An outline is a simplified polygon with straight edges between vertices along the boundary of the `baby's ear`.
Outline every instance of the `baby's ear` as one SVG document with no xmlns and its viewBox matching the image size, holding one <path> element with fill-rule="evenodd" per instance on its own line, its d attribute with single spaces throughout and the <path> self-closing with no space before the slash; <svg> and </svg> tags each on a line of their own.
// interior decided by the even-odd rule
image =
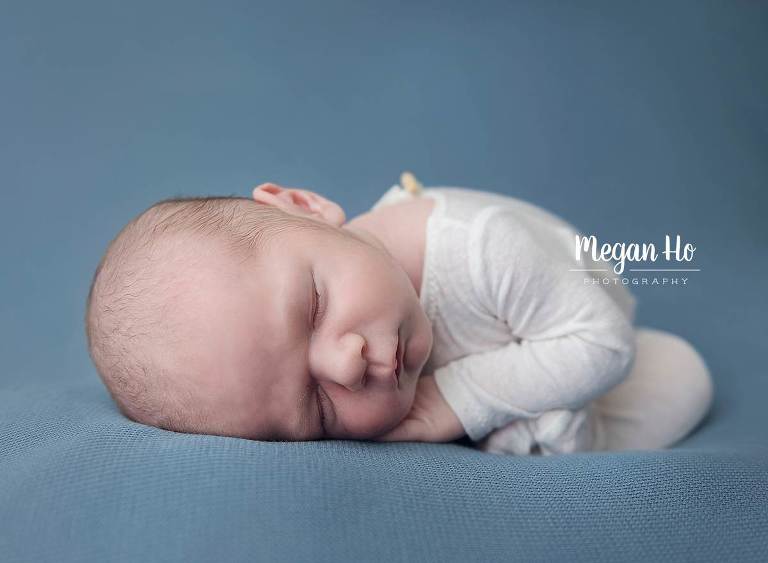
<svg viewBox="0 0 768 563">
<path fill-rule="evenodd" d="M 340 228 L 345 222 L 346 218 L 345 213 L 339 205 L 314 192 L 295 188 L 288 188 L 272 183 L 263 183 L 253 189 L 252 195 L 254 200 L 260 203 L 278 207 L 291 214 L 307 217 L 327 222 Z"/>
</svg>

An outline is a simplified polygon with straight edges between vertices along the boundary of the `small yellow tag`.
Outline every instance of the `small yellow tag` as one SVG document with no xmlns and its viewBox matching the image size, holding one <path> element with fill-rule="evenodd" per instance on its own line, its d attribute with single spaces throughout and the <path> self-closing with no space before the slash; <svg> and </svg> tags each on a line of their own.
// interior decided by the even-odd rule
<svg viewBox="0 0 768 563">
<path fill-rule="evenodd" d="M 416 196 L 420 194 L 423 190 L 423 186 L 416 178 L 411 172 L 406 171 L 401 174 L 400 180 L 400 184 L 403 189 L 408 192 Z"/>
</svg>

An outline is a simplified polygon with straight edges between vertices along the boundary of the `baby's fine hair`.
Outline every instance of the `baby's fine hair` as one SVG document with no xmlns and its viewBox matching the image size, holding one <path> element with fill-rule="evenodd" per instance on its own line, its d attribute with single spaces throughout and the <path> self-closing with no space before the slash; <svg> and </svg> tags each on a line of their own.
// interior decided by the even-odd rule
<svg viewBox="0 0 768 563">
<path fill-rule="evenodd" d="M 301 229 L 334 230 L 332 225 L 290 214 L 281 209 L 238 196 L 172 197 L 154 204 L 129 222 L 109 244 L 94 273 L 86 303 L 85 328 L 89 353 L 99 375 L 122 414 L 134 421 L 178 432 L 212 433 L 208 415 L 196 400 L 195 390 L 184 384 L 185 373 L 167 373 L 170 368 L 161 366 L 157 356 L 175 332 L 167 317 L 165 305 L 174 295 L 173 267 L 168 264 L 172 255 L 179 260 L 192 259 L 196 245 L 203 240 L 219 240 L 224 249 L 241 262 L 258 256 L 268 242 L 281 232 Z"/>
</svg>

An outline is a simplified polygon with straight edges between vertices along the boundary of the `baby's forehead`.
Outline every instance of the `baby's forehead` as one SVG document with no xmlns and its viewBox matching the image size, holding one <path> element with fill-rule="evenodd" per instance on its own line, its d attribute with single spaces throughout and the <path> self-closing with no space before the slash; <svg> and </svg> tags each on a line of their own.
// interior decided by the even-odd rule
<svg viewBox="0 0 768 563">
<path fill-rule="evenodd" d="M 168 234 L 158 243 L 159 250 L 153 259 L 157 266 L 157 276 L 167 279 L 178 289 L 204 296 L 207 291 L 232 291 L 242 287 L 245 275 L 252 279 L 257 274 L 271 280 L 283 278 L 302 267 L 301 257 L 306 255 L 309 241 L 322 242 L 312 245 L 311 256 L 318 259 L 327 254 L 334 243 L 361 244 L 353 234 L 337 227 L 299 221 L 289 227 L 265 224 L 261 233 L 255 234 L 253 239 L 237 235 L 223 228 L 212 232 L 181 232 Z"/>
</svg>

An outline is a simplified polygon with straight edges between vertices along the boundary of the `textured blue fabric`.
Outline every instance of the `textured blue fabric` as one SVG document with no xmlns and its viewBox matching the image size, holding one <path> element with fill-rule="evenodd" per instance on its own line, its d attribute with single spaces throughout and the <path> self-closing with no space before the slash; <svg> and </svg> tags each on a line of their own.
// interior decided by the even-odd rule
<svg viewBox="0 0 768 563">
<path fill-rule="evenodd" d="M 321 561 L 768 560 L 768 379 L 765 368 L 768 176 L 768 5 L 756 2 L 403 3 L 307 2 L 148 3 L 3 3 L 0 20 L 0 189 L 3 197 L 0 235 L 0 561 Z M 715 377 L 716 399 L 712 413 L 690 437 L 670 450 L 541 457 L 506 457 L 483 454 L 461 444 L 382 444 L 350 441 L 277 443 L 171 433 L 128 422 L 114 408 L 87 357 L 82 320 L 90 277 L 108 241 L 127 220 L 160 198 L 178 195 L 248 193 L 253 183 L 268 180 L 314 189 L 343 204 L 349 217 L 365 211 L 404 169 L 413 169 L 426 184 L 476 187 L 529 199 L 605 240 L 663 242 L 664 234 L 680 234 L 697 245 L 696 272 L 684 288 L 637 287 L 639 324 L 680 333 L 700 350 Z"/>
</svg>

